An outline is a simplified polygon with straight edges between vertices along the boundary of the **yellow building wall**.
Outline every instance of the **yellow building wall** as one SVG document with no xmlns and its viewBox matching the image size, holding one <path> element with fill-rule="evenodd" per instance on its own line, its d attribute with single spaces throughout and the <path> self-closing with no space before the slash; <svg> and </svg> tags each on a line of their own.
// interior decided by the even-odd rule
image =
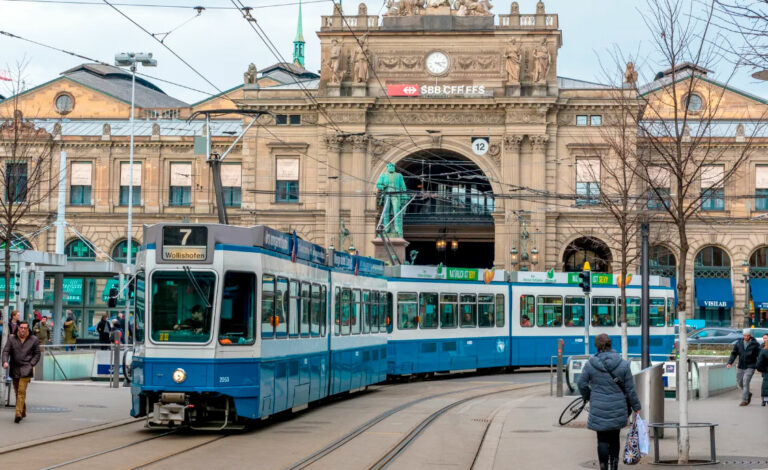
<svg viewBox="0 0 768 470">
<path fill-rule="evenodd" d="M 693 93 L 698 94 L 703 100 L 703 106 L 702 111 L 688 115 L 694 119 L 698 118 L 725 120 L 764 119 L 768 110 L 768 106 L 752 98 L 704 80 L 696 80 L 691 88 Z M 648 103 L 645 114 L 645 119 L 673 119 L 675 115 L 674 102 L 678 102 L 678 117 L 683 118 L 683 101 L 689 92 L 690 81 L 682 80 L 674 87 L 666 86 L 647 95 Z"/>
</svg>

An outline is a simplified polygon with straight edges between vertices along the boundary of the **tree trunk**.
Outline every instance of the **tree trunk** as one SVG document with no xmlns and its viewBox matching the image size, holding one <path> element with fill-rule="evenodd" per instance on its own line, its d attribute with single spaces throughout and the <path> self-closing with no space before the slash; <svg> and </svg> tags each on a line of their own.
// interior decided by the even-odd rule
<svg viewBox="0 0 768 470">
<path fill-rule="evenodd" d="M 0 348 L 4 347 L 8 338 L 10 327 L 10 299 L 9 301 L 10 293 L 11 265 L 10 254 L 10 236 L 5 237 L 5 245 L 4 252 L 5 256 L 4 271 L 5 284 L 4 289 L 4 297 L 2 313 L 3 325 L 2 337 L 0 339 Z"/>
<path fill-rule="evenodd" d="M 627 305 L 626 296 L 626 287 L 625 283 L 627 276 L 627 269 L 625 264 L 622 264 L 620 296 L 620 301 L 621 303 L 620 308 L 621 316 L 620 314 L 621 336 L 621 355 L 624 360 L 628 360 L 628 341 L 627 318 L 626 309 Z"/>
<path fill-rule="evenodd" d="M 687 267 L 687 255 L 689 250 L 685 222 L 678 227 L 680 243 L 680 256 L 678 262 L 677 282 L 679 307 L 678 312 L 678 349 L 679 359 L 677 373 L 678 380 L 677 393 L 679 404 L 679 419 L 680 429 L 678 447 L 678 464 L 688 464 L 690 446 L 687 426 L 689 421 L 688 412 L 688 349 L 686 323 L 687 289 L 687 281 L 686 277 Z"/>
</svg>

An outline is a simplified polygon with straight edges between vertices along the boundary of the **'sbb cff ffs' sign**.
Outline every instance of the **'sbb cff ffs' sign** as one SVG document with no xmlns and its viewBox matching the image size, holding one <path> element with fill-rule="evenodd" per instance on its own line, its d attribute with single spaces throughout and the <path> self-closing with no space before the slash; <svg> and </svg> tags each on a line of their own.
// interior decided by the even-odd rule
<svg viewBox="0 0 768 470">
<path fill-rule="evenodd" d="M 387 85 L 387 96 L 402 96 L 406 97 L 427 96 L 461 95 L 466 96 L 486 96 L 486 87 L 483 85 L 429 85 L 407 84 L 395 84 L 393 85 Z"/>
</svg>

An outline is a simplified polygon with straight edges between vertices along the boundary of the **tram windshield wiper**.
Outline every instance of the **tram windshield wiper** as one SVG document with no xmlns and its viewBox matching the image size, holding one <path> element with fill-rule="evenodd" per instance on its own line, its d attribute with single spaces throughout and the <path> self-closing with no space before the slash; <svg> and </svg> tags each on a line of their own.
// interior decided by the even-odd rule
<svg viewBox="0 0 768 470">
<path fill-rule="evenodd" d="M 203 293 L 202 289 L 192 273 L 190 267 L 185 265 L 183 269 L 194 288 L 199 297 L 205 302 L 205 307 L 210 309 L 211 305 L 209 302 L 208 297 Z"/>
</svg>

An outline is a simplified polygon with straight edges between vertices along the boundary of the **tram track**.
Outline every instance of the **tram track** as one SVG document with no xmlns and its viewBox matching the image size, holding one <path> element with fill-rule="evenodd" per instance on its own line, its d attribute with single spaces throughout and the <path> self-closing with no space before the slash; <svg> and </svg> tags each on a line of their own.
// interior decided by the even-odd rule
<svg viewBox="0 0 768 470">
<path fill-rule="evenodd" d="M 335 452 L 362 434 L 393 415 L 417 404 L 430 400 L 459 393 L 464 393 L 488 388 L 494 386 L 481 386 L 441 393 L 422 397 L 391 409 L 378 415 L 304 458 L 285 468 L 285 470 L 301 470 L 309 467 Z M 373 464 L 369 466 L 369 470 L 380 470 L 386 468 L 393 462 L 432 424 L 447 412 L 462 404 L 478 399 L 493 395 L 536 387 L 542 385 L 537 383 L 527 385 L 515 386 L 475 395 L 461 399 L 447 405 L 432 413 L 413 427 L 407 435 L 400 440 Z M 482 440 L 477 453 L 482 445 Z M 487 426 L 483 435 L 487 432 Z"/>
</svg>

